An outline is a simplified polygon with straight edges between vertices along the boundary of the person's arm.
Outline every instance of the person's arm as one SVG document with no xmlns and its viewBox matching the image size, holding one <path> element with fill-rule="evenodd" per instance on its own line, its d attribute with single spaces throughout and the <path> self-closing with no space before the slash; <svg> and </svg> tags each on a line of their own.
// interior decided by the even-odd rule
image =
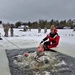
<svg viewBox="0 0 75 75">
<path fill-rule="evenodd" d="M 46 40 L 47 40 L 46 36 L 40 43 L 40 44 L 44 42 Z"/>
<path fill-rule="evenodd" d="M 47 40 L 49 37 L 49 35 L 47 35 L 40 43 L 40 44 Z"/>
</svg>

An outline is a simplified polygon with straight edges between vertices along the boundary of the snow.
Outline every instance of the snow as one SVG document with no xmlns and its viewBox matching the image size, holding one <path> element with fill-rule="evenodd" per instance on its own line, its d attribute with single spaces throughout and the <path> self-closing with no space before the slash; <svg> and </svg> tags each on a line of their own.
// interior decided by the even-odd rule
<svg viewBox="0 0 75 75">
<path fill-rule="evenodd" d="M 56 66 L 67 65 L 67 64 L 63 59 L 60 63 L 53 65 Z"/>
<path fill-rule="evenodd" d="M 21 29 L 14 29 L 14 37 L 11 37 L 10 34 L 10 29 L 9 32 L 9 37 L 5 37 L 10 40 L 15 40 L 16 42 L 16 39 L 21 39 L 30 40 L 39 41 L 40 42 L 48 33 L 49 35 L 50 30 L 49 32 L 49 28 L 46 34 L 44 34 L 44 30 L 42 28 L 41 33 L 40 32 L 39 34 L 37 29 L 33 29 L 30 31 L 24 32 L 19 30 L 23 30 Z M 74 39 L 75 41 L 75 31 L 74 33 L 73 29 L 60 29 L 58 30 L 58 34 L 59 34 L 61 38 L 60 37 L 60 42 L 66 43 L 70 44 L 68 43 L 72 44 L 75 44 Z M 4 37 L 4 33 L 3 28 L 0 28 L 0 32 L 2 37 Z M 4 39 L 4 41 L 5 41 L 5 40 Z"/>
<path fill-rule="evenodd" d="M 50 30 L 48 29 L 46 34 L 45 34 L 43 29 L 41 30 L 41 34 L 40 32 L 39 34 L 37 29 L 31 29 L 31 31 L 26 31 L 28 32 L 20 31 L 24 29 L 18 29 L 14 28 L 14 35 L 12 38 L 10 35 L 10 29 L 9 32 L 9 37 L 4 37 L 4 33 L 3 28 L 0 28 L 1 38 L 2 36 L 3 40 L 0 40 L 0 46 L 1 50 L 3 48 L 9 48 L 7 49 L 13 48 L 17 48 L 15 47 L 20 48 L 26 48 L 33 47 L 37 47 L 42 39 L 48 34 L 49 34 Z M 63 53 L 70 55 L 75 57 L 75 55 L 74 52 L 75 54 L 74 48 L 75 50 L 74 44 L 75 46 L 75 31 L 74 33 L 73 29 L 58 29 L 58 33 L 60 36 L 60 42 L 57 48 L 53 48 L 56 50 Z"/>
<path fill-rule="evenodd" d="M 74 33 L 73 29 L 61 29 L 60 31 L 59 29 L 59 34 L 61 38 L 61 42 L 71 44 L 75 44 L 75 40 L 74 42 L 75 38 L 75 31 Z"/>
</svg>

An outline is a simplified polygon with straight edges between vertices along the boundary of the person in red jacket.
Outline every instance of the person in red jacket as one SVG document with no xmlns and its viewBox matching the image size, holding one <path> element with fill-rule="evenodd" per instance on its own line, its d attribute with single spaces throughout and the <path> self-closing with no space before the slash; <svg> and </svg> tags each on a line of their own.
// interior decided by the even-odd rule
<svg viewBox="0 0 75 75">
<path fill-rule="evenodd" d="M 42 44 L 43 42 L 43 46 L 45 50 L 48 49 L 52 48 L 57 47 L 57 46 L 59 43 L 60 36 L 58 35 L 57 30 L 54 25 L 51 25 L 50 29 L 50 33 L 39 43 Z M 47 42 L 47 40 L 48 40 L 48 41 Z"/>
</svg>

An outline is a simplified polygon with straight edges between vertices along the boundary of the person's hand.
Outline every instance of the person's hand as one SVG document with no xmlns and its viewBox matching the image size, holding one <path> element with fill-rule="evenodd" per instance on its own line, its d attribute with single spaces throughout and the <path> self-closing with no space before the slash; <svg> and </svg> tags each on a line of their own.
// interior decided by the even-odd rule
<svg viewBox="0 0 75 75">
<path fill-rule="evenodd" d="M 29 55 L 29 54 L 25 52 L 23 55 L 23 56 L 28 57 Z"/>
<path fill-rule="evenodd" d="M 48 49 L 48 46 L 43 45 L 45 51 L 46 50 Z"/>
</svg>

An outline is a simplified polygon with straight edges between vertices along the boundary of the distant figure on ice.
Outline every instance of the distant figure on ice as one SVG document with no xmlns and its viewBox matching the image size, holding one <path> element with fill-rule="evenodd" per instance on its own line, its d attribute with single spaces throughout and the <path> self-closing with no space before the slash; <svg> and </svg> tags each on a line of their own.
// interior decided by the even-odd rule
<svg viewBox="0 0 75 75">
<path fill-rule="evenodd" d="M 44 33 L 48 32 L 47 31 L 47 27 L 44 27 Z"/>
<path fill-rule="evenodd" d="M 74 32 L 75 30 L 75 26 L 73 30 Z"/>
<path fill-rule="evenodd" d="M 1 36 L 1 32 L 0 35 L 0 40 L 2 40 Z"/>
<path fill-rule="evenodd" d="M 41 31 L 41 28 L 39 26 L 38 28 L 38 33 L 42 32 Z"/>
<path fill-rule="evenodd" d="M 8 22 L 7 24 L 3 24 L 4 31 L 5 35 L 3 36 L 8 37 L 8 33 L 10 26 L 10 24 Z"/>
<path fill-rule="evenodd" d="M 29 27 L 29 31 L 31 31 L 31 27 Z"/>
<path fill-rule="evenodd" d="M 10 29 L 11 37 L 13 37 L 13 35 L 14 29 L 13 31 L 14 26 L 15 25 L 11 24 Z"/>
<path fill-rule="evenodd" d="M 50 33 L 39 43 L 42 44 L 43 42 L 43 46 L 46 51 L 46 49 L 49 50 L 51 48 L 57 47 L 57 46 L 59 43 L 60 36 L 58 35 L 57 30 L 54 25 L 51 25 L 50 29 Z M 47 40 L 48 40 L 48 41 L 47 42 Z"/>
</svg>

